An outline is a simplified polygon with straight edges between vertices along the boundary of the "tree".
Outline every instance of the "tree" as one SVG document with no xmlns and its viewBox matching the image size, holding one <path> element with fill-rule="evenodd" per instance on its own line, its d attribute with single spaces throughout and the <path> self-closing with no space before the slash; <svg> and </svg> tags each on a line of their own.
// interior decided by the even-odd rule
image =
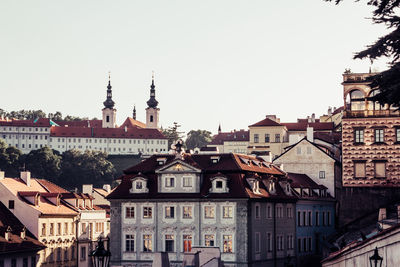
<svg viewBox="0 0 400 267">
<path fill-rule="evenodd" d="M 0 139 L 0 170 L 5 171 L 6 175 L 7 176 L 11 177 L 15 177 L 19 175 L 19 172 L 22 165 L 21 162 L 21 158 L 22 152 L 18 149 L 12 146 L 8 146 L 4 140 Z"/>
<path fill-rule="evenodd" d="M 113 164 L 107 160 L 107 156 L 105 153 L 97 151 L 86 151 L 83 153 L 77 150 L 70 150 L 62 153 L 61 174 L 59 180 L 59 185 L 69 189 L 73 189 L 76 187 L 87 183 L 96 186 L 100 186 L 104 184 L 109 184 L 112 182 L 115 171 Z"/>
<path fill-rule="evenodd" d="M 179 133 L 178 128 L 182 126 L 180 125 L 176 122 L 175 123 L 174 121 L 173 126 L 166 128 L 168 129 L 162 130 L 163 134 L 167 137 L 168 141 L 168 149 L 170 149 L 172 144 L 176 142 L 177 140 L 181 139 L 184 132 L 180 132 Z"/>
<path fill-rule="evenodd" d="M 33 150 L 28 154 L 26 155 L 24 160 L 25 164 L 25 168 L 31 172 L 34 177 L 46 179 L 56 183 L 58 182 L 58 178 L 60 174 L 61 158 L 60 154 L 58 152 L 51 149 L 46 146 L 37 150 Z"/>
<path fill-rule="evenodd" d="M 208 131 L 204 130 L 191 130 L 187 135 L 186 141 L 185 142 L 187 149 L 193 149 L 197 147 L 200 148 L 205 146 L 212 141 L 212 133 Z"/>
<path fill-rule="evenodd" d="M 400 17 L 397 15 L 399 10 L 400 4 L 400 0 L 368 0 L 367 5 L 374 6 L 372 21 L 377 24 L 385 24 L 386 26 L 391 32 L 379 38 L 373 44 L 369 45 L 366 49 L 355 54 L 354 59 L 360 59 L 369 58 L 373 63 L 373 60 L 383 57 L 390 59 L 388 63 L 389 69 L 371 77 L 370 78 L 372 88 L 379 88 L 380 93 L 371 99 L 376 100 L 383 104 L 387 103 L 400 109 L 400 24 Z M 325 0 L 338 4 L 344 0 Z"/>
</svg>

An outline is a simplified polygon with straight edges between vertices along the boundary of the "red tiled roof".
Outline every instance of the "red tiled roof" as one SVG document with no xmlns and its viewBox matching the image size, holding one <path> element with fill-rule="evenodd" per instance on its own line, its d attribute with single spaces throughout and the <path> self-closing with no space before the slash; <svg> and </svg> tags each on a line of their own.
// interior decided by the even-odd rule
<svg viewBox="0 0 400 267">
<path fill-rule="evenodd" d="M 211 145 L 224 145 L 222 144 L 226 141 L 249 141 L 249 131 L 239 130 L 241 131 L 226 132 L 222 132 L 216 135 L 214 135 L 210 144 Z"/>
<path fill-rule="evenodd" d="M 83 137 L 90 138 L 88 137 L 99 138 L 125 138 L 148 139 L 167 139 L 159 130 L 155 129 L 129 128 L 125 131 L 125 129 L 117 128 L 96 128 L 74 127 L 52 127 L 50 134 L 53 137 Z"/>
<path fill-rule="evenodd" d="M 155 155 L 124 171 L 125 175 L 121 178 L 121 184 L 110 193 L 107 198 L 112 199 L 124 198 L 128 199 L 157 198 L 169 199 L 174 198 L 256 198 L 270 197 L 288 199 L 295 199 L 295 197 L 286 195 L 283 190 L 274 195 L 268 194 L 267 190 L 261 182 L 260 184 L 261 194 L 253 194 L 245 178 L 251 173 L 256 174 L 259 179 L 267 179 L 271 176 L 278 178 L 283 178 L 286 174 L 275 166 L 267 163 L 262 159 L 251 156 L 235 154 L 184 154 L 182 162 L 201 170 L 204 178 L 199 193 L 162 193 L 158 192 L 158 176 L 155 172 L 157 169 L 162 168 L 175 161 L 175 155 Z M 211 181 L 216 175 L 221 175 L 227 178 L 228 182 L 229 192 L 225 193 L 210 193 Z M 137 176 L 146 177 L 149 190 L 149 193 L 133 194 L 129 192 L 132 186 L 131 179 Z M 164 165 L 160 166 L 156 159 L 160 157 L 167 159 Z M 218 163 L 213 163 L 211 158 L 219 158 Z M 279 182 L 275 185 L 279 188 Z"/>
<path fill-rule="evenodd" d="M 57 124 L 61 126 L 75 127 L 79 127 L 96 128 L 101 128 L 102 126 L 102 120 L 84 120 L 80 121 L 56 121 Z"/>
<path fill-rule="evenodd" d="M 290 178 L 293 182 L 291 183 L 291 187 L 296 188 L 302 188 L 321 189 L 326 189 L 326 187 L 322 185 L 319 185 L 311 179 L 308 175 L 299 173 L 289 173 L 291 172 L 287 173 L 289 180 Z"/>
<path fill-rule="evenodd" d="M 66 193 L 68 193 L 70 192 L 61 187 L 47 180 L 43 179 L 36 179 L 37 182 L 48 192 Z"/>
<path fill-rule="evenodd" d="M 323 130 L 329 131 L 333 131 L 334 127 L 334 123 L 332 122 L 316 122 L 312 123 L 306 122 L 296 122 L 294 123 L 282 123 L 288 130 L 289 131 L 306 131 L 307 129 L 307 127 L 313 127 L 314 131 L 325 131 Z"/>
<path fill-rule="evenodd" d="M 36 126 L 49 127 L 51 126 L 50 121 L 50 119 L 46 118 L 40 118 L 36 120 L 18 120 L 14 119 L 8 120 L 0 120 L 0 126 L 19 126 L 32 127 Z"/>
<path fill-rule="evenodd" d="M 144 128 L 146 127 L 145 123 L 143 123 L 139 121 L 132 118 L 128 117 L 124 122 L 119 128 L 125 128 L 125 126 L 128 128 Z"/>
<path fill-rule="evenodd" d="M 267 118 L 264 119 L 256 123 L 249 126 L 250 127 L 267 126 L 281 126 L 283 125 L 271 119 Z"/>
<path fill-rule="evenodd" d="M 24 229 L 24 225 L 18 220 L 12 212 L 8 210 L 6 206 L 0 201 L 0 255 L 6 254 L 9 256 L 13 253 L 21 253 L 34 252 L 39 251 L 47 247 L 40 242 L 39 242 L 30 231 L 26 229 L 26 234 L 25 239 L 21 239 L 21 233 Z M 11 227 L 10 240 L 6 240 L 4 237 L 8 227 Z"/>
</svg>

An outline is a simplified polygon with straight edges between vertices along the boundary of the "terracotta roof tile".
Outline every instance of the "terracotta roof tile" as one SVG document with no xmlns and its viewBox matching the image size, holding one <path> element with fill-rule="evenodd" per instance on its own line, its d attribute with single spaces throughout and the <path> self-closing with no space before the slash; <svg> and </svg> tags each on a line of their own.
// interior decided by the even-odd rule
<svg viewBox="0 0 400 267">
<path fill-rule="evenodd" d="M 126 128 L 124 127 L 131 128 L 146 128 L 146 124 L 144 123 L 129 117 L 124 121 L 124 123 L 118 128 Z"/>
<path fill-rule="evenodd" d="M 244 142 L 249 141 L 249 131 L 239 130 L 241 131 L 226 132 L 222 132 L 216 135 L 214 135 L 210 144 L 211 145 L 223 145 L 224 142 L 235 141 L 240 142 Z"/>
</svg>

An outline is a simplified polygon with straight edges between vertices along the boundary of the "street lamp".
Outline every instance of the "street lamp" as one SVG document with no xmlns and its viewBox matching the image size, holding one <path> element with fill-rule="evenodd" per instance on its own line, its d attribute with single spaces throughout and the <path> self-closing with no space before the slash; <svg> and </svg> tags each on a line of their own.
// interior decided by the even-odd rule
<svg viewBox="0 0 400 267">
<path fill-rule="evenodd" d="M 110 251 L 106 250 L 104 247 L 104 241 L 99 237 L 97 246 L 96 247 L 89 255 L 92 259 L 92 263 L 94 267 L 108 267 L 111 255 Z"/>
<path fill-rule="evenodd" d="M 383 258 L 378 254 L 378 251 L 377 246 L 374 251 L 374 252 L 373 256 L 369 257 L 370 262 L 370 266 L 373 267 L 381 267 L 382 265 Z"/>
</svg>

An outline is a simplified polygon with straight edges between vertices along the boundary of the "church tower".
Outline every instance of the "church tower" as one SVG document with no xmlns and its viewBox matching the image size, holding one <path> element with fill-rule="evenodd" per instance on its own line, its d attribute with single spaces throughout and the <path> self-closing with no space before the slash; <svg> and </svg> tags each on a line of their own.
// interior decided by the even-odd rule
<svg viewBox="0 0 400 267">
<path fill-rule="evenodd" d="M 150 98 L 147 102 L 148 107 L 146 109 L 146 128 L 153 128 L 158 129 L 159 119 L 159 108 L 157 108 L 158 102 L 155 97 L 155 91 L 154 78 L 154 74 L 153 72 L 152 78 L 152 82 L 150 92 Z"/>
<path fill-rule="evenodd" d="M 109 80 L 107 88 L 107 97 L 105 101 L 103 102 L 104 106 L 102 110 L 102 127 L 105 128 L 115 128 L 116 126 L 116 110 L 114 107 L 115 103 L 112 99 L 112 87 L 110 81 L 110 73 L 109 76 Z"/>
</svg>

